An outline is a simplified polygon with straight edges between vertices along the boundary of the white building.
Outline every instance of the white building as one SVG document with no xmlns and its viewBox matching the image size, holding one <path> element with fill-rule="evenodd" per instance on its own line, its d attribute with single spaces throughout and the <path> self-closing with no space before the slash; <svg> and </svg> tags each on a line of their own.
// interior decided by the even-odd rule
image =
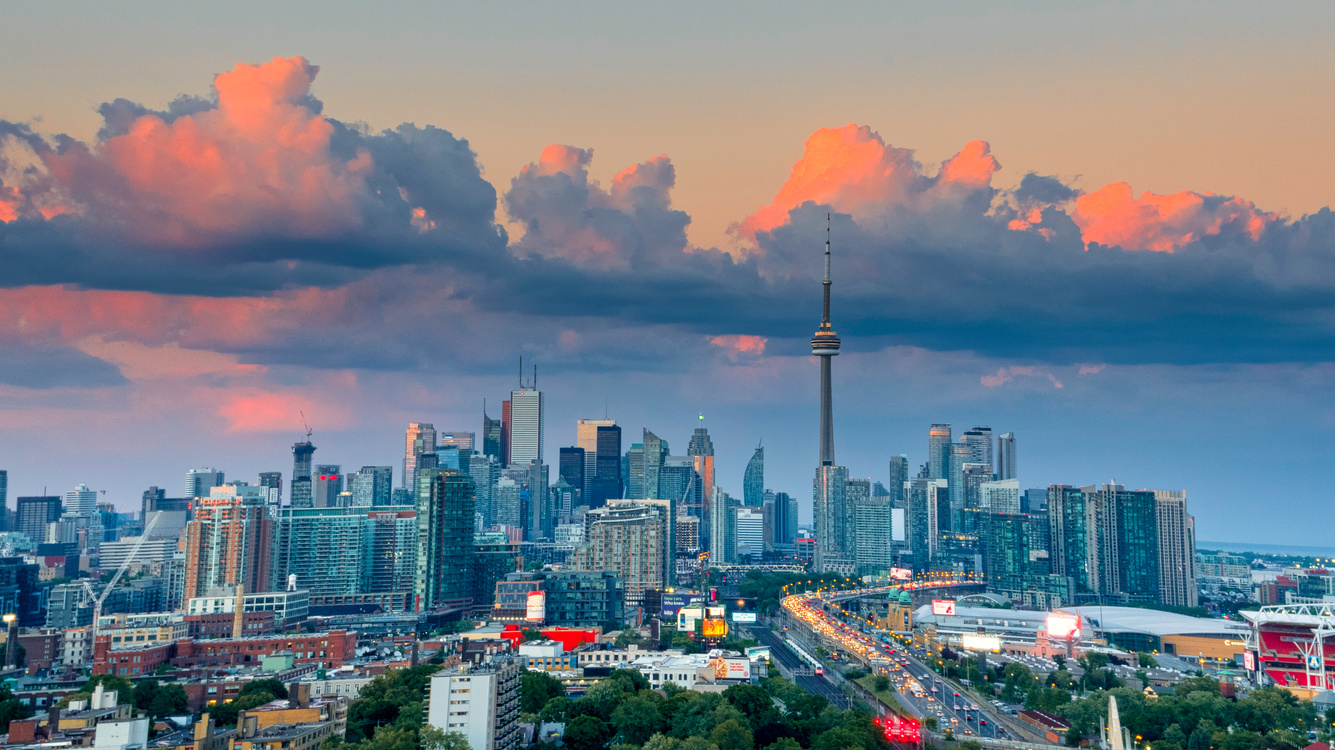
<svg viewBox="0 0 1335 750">
<path fill-rule="evenodd" d="M 980 485 L 980 505 L 984 510 L 996 513 L 1020 514 L 1020 491 L 1018 479 L 1006 479 L 992 482 L 985 482 Z"/>
<path fill-rule="evenodd" d="M 104 721 L 97 723 L 95 730 L 94 750 L 134 750 L 138 748 L 144 748 L 147 744 L 150 719 L 145 717 L 133 719 Z"/>
<path fill-rule="evenodd" d="M 535 461 L 541 465 L 543 461 L 543 426 L 544 414 L 542 393 L 534 388 L 514 390 L 511 394 L 511 423 L 509 439 L 510 467 L 523 467 Z"/>
<path fill-rule="evenodd" d="M 99 547 L 99 567 L 103 570 L 115 570 L 129 558 L 131 552 L 142 537 L 126 537 L 114 542 L 103 542 Z M 137 564 L 159 563 L 170 559 L 175 555 L 178 542 L 177 538 L 151 538 L 144 541 L 134 556 L 133 562 Z"/>
<path fill-rule="evenodd" d="M 89 489 L 86 484 L 79 484 L 72 490 L 65 493 L 64 500 L 64 515 L 71 516 L 91 516 L 95 514 L 97 509 L 97 492 Z"/>
<path fill-rule="evenodd" d="M 693 689 L 698 682 L 705 682 L 707 675 L 701 673 L 702 670 L 709 670 L 710 657 L 705 654 L 675 655 L 660 653 L 658 654 L 647 654 L 630 662 L 627 666 L 638 671 L 645 676 L 652 688 L 661 688 L 666 682 L 671 682 L 682 688 Z"/>
<path fill-rule="evenodd" d="M 292 591 L 275 591 L 245 594 L 243 600 L 243 612 L 274 612 L 274 622 L 278 624 L 297 619 L 304 619 L 308 613 L 310 602 L 309 590 L 294 590 Z M 193 615 L 216 614 L 231 614 L 235 612 L 236 596 L 234 591 L 214 589 L 204 596 L 190 598 L 187 603 L 186 614 Z"/>
<path fill-rule="evenodd" d="M 431 677 L 427 723 L 441 730 L 464 734 L 473 750 L 514 750 L 519 746 L 520 736 L 517 726 L 519 711 L 519 667 L 512 657 L 499 656 L 480 664 L 464 663 L 437 673 Z"/>
<path fill-rule="evenodd" d="M 763 514 L 760 508 L 740 507 L 735 510 L 735 535 L 736 543 L 735 552 L 738 557 L 749 555 L 759 560 L 764 550 L 764 523 Z"/>
</svg>

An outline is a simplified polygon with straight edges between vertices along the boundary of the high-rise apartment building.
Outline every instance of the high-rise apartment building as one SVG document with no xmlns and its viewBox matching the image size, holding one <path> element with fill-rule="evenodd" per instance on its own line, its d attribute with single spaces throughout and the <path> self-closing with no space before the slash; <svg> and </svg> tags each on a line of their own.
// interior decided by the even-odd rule
<svg viewBox="0 0 1335 750">
<path fill-rule="evenodd" d="M 824 465 L 818 467 L 813 484 L 813 522 L 816 542 L 814 572 L 841 571 L 854 567 L 855 549 L 843 545 L 848 536 L 847 526 L 851 514 L 845 500 L 848 482 L 847 468 L 838 466 Z"/>
<path fill-rule="evenodd" d="M 947 479 L 949 475 L 949 467 L 951 448 L 953 444 L 951 426 L 950 424 L 932 424 L 929 430 L 928 449 L 928 478 L 935 479 Z"/>
<path fill-rule="evenodd" d="M 980 506 L 985 512 L 1017 515 L 1021 514 L 1020 501 L 1020 492 L 1018 480 L 1014 479 L 1003 480 L 983 483 L 980 487 Z"/>
<path fill-rule="evenodd" d="M 267 498 L 258 487 L 241 482 L 211 488 L 209 496 L 195 500 L 192 519 L 186 526 L 186 570 L 183 599 L 205 595 L 210 589 L 243 586 L 246 593 L 268 591 L 271 580 L 271 560 L 274 543 L 274 523 L 267 513 Z"/>
<path fill-rule="evenodd" d="M 414 588 L 418 610 L 429 611 L 448 606 L 468 606 L 472 598 L 474 538 L 474 493 L 472 479 L 447 469 L 439 469 L 432 471 L 418 471 L 417 483 L 418 554 Z"/>
<path fill-rule="evenodd" d="M 340 596 L 360 593 L 363 566 L 365 511 L 360 508 L 320 506 L 306 509 L 288 508 L 282 509 L 277 525 L 274 588 L 288 580 L 288 575 L 296 575 L 297 586 L 317 596 Z"/>
<path fill-rule="evenodd" d="M 913 560 L 913 568 L 923 570 L 928 569 L 939 547 L 941 529 L 940 516 L 943 510 L 948 512 L 948 503 L 941 500 L 948 495 L 945 479 L 915 478 L 909 481 L 906 487 L 907 503 L 908 544 Z"/>
<path fill-rule="evenodd" d="M 524 489 L 522 483 L 501 474 L 493 485 L 490 519 L 489 525 L 499 525 L 518 529 L 522 528 L 523 518 L 523 509 L 521 499 L 521 493 Z"/>
<path fill-rule="evenodd" d="M 522 735 L 519 729 L 520 677 L 522 671 L 512 656 L 494 656 L 477 664 L 466 662 L 439 672 L 431 677 L 427 723 L 442 731 L 463 734 L 472 750 L 519 750 Z"/>
<path fill-rule="evenodd" d="M 759 562 L 763 555 L 764 549 L 764 523 L 763 514 L 760 507 L 742 506 L 733 509 L 733 519 L 735 542 L 734 557 L 738 562 L 745 561 Z"/>
<path fill-rule="evenodd" d="M 1050 563 L 1053 574 L 1070 577 L 1077 595 L 1096 593 L 1099 584 L 1098 567 L 1098 514 L 1093 493 L 1086 493 L 1083 488 L 1066 485 L 1051 485 L 1048 490 L 1047 503 L 1051 542 Z"/>
<path fill-rule="evenodd" d="M 16 498 L 16 522 L 14 530 L 27 536 L 35 543 L 45 543 L 47 524 L 58 522 L 62 514 L 61 501 L 60 496 L 30 496 Z"/>
<path fill-rule="evenodd" d="M 97 510 L 97 492 L 90 489 L 84 484 L 79 484 L 73 489 L 65 493 L 64 514 L 68 516 L 93 516 Z"/>
<path fill-rule="evenodd" d="M 995 468 L 998 479 L 1010 479 L 1018 477 L 1016 470 L 1016 448 L 1015 437 L 1013 433 L 1008 432 L 997 436 L 997 464 Z"/>
<path fill-rule="evenodd" d="M 1117 595 L 1131 601 L 1158 601 L 1160 585 L 1157 504 L 1153 490 L 1127 491 L 1120 485 L 1105 485 L 1098 490 L 1100 511 L 1099 548 L 1099 564 L 1102 581 L 1101 592 L 1104 596 Z"/>
<path fill-rule="evenodd" d="M 543 394 L 535 388 L 521 388 L 511 392 L 511 416 L 509 440 L 510 447 L 509 466 L 526 466 L 534 462 L 543 464 L 544 409 Z"/>
<path fill-rule="evenodd" d="M 907 455 L 902 454 L 890 457 L 889 466 L 889 480 L 887 486 L 893 508 L 905 508 L 904 483 L 909 480 L 909 468 Z"/>
<path fill-rule="evenodd" d="M 224 472 L 210 467 L 187 470 L 185 481 L 185 497 L 191 498 L 208 496 L 211 489 L 225 484 Z M 85 512 L 79 515 L 87 515 Z"/>
<path fill-rule="evenodd" d="M 852 494 L 856 495 L 852 507 L 855 520 L 855 560 L 856 572 L 860 575 L 875 574 L 889 569 L 892 564 L 892 502 L 888 496 L 863 495 L 859 486 Z M 854 480 L 850 480 L 850 489 L 853 489 Z"/>
<path fill-rule="evenodd" d="M 261 472 L 258 478 L 259 480 L 258 485 L 266 494 L 269 505 L 274 511 L 270 514 L 276 516 L 277 510 L 282 504 L 282 477 L 281 472 Z"/>
<path fill-rule="evenodd" d="M 525 523 L 526 539 L 530 541 L 551 540 L 553 536 L 554 518 L 550 501 L 549 467 L 534 461 L 527 465 L 526 487 L 528 491 L 528 502 L 527 515 Z"/>
<path fill-rule="evenodd" d="M 743 481 L 743 504 L 750 507 L 759 507 L 763 504 L 764 486 L 764 447 L 758 445 L 745 470 Z"/>
<path fill-rule="evenodd" d="M 666 549 L 668 514 L 668 504 L 660 501 L 637 500 L 616 502 L 590 511 L 587 517 L 585 541 L 571 557 L 570 567 L 575 570 L 615 572 L 624 582 L 627 607 L 642 606 L 646 590 L 663 590 L 667 580 L 666 563 L 674 557 Z"/>
<path fill-rule="evenodd" d="M 624 458 L 625 469 L 624 476 L 624 496 L 631 499 L 640 499 L 653 496 L 645 493 L 644 478 L 644 447 L 642 443 L 632 443 Z"/>
<path fill-rule="evenodd" d="M 972 454 L 970 462 L 985 465 L 995 473 L 995 466 L 993 454 L 993 430 L 986 426 L 976 426 L 962 433 L 961 439 L 962 443 L 969 446 Z"/>
<path fill-rule="evenodd" d="M 489 526 L 495 521 L 494 488 L 501 474 L 501 462 L 496 456 L 486 455 L 480 456 L 474 455 L 469 463 L 469 474 L 474 483 L 475 495 L 475 513 L 481 514 L 483 526 Z"/>
<path fill-rule="evenodd" d="M 390 505 L 392 494 L 392 468 L 388 466 L 364 466 L 355 473 L 347 475 L 347 489 L 352 495 L 352 507 L 377 507 Z"/>
<path fill-rule="evenodd" d="M 1198 607 L 1198 589 L 1196 577 L 1194 526 L 1187 510 L 1186 492 L 1182 490 L 1161 490 L 1155 492 L 1159 549 L 1160 601 L 1164 604 L 1183 607 Z"/>
<path fill-rule="evenodd" d="M 736 563 L 735 512 L 740 504 L 720 488 L 714 486 L 709 509 L 709 528 L 708 539 L 711 562 L 727 564 Z"/>
<path fill-rule="evenodd" d="M 437 433 L 432 423 L 410 423 L 405 434 L 405 450 L 403 462 L 401 480 L 404 487 L 415 488 L 415 479 L 418 466 L 418 457 L 424 453 L 434 453 L 436 448 Z"/>
<path fill-rule="evenodd" d="M 615 420 L 607 419 L 582 419 L 577 422 L 577 447 L 583 450 L 585 461 L 583 495 L 587 500 L 593 497 L 593 481 L 597 476 L 598 428 L 616 426 Z"/>
<path fill-rule="evenodd" d="M 309 440 L 295 443 L 292 449 L 293 453 L 294 465 L 290 487 L 290 506 L 296 508 L 306 508 L 313 507 L 312 469 L 313 454 L 316 449 Z"/>
<path fill-rule="evenodd" d="M 418 526 L 415 509 L 382 507 L 375 507 L 366 511 L 366 519 L 363 527 L 361 593 L 405 592 L 414 590 L 417 563 L 418 539 Z"/>
</svg>

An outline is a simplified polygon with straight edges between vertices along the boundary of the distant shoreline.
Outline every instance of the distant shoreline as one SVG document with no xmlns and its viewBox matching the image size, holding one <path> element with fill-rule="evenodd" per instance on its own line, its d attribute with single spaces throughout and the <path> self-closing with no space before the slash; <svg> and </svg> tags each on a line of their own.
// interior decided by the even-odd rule
<svg viewBox="0 0 1335 750">
<path fill-rule="evenodd" d="M 1322 557 L 1335 557 L 1335 547 L 1327 547 L 1296 545 L 1286 545 L 1232 542 L 1197 540 L 1196 544 L 1197 550 L 1217 550 L 1233 553 L 1252 552 L 1260 554 L 1301 556 Z"/>
</svg>

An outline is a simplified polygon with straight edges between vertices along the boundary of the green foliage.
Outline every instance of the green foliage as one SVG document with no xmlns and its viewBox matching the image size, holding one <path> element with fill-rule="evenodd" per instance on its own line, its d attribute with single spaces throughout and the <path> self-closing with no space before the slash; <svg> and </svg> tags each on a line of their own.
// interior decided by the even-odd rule
<svg viewBox="0 0 1335 750">
<path fill-rule="evenodd" d="M 1038 681 L 1025 664 L 1018 662 L 1012 662 L 1007 664 L 1002 673 L 1003 678 L 1002 697 L 1009 701 L 1015 702 L 1026 699 L 1028 693 L 1038 687 Z"/>
<path fill-rule="evenodd" d="M 774 742 L 766 746 L 764 750 L 801 750 L 801 745 L 794 739 L 790 737 L 782 737 Z"/>
<path fill-rule="evenodd" d="M 520 710 L 524 713 L 540 713 L 551 698 L 565 697 L 565 689 L 561 682 L 545 672 L 528 670 L 521 674 L 520 683 Z"/>
<path fill-rule="evenodd" d="M 442 667 L 436 664 L 425 664 L 407 669 L 392 670 L 377 677 L 364 686 L 349 708 L 346 735 L 349 743 L 363 743 L 373 739 L 377 728 L 390 726 L 415 731 L 424 724 L 423 698 L 430 676 Z M 385 742 L 395 739 L 387 735 Z"/>
<path fill-rule="evenodd" d="M 166 716 L 189 714 L 188 698 L 182 687 L 176 684 L 161 685 L 155 680 L 147 678 L 133 688 L 133 699 L 136 707 L 154 719 L 159 719 Z"/>
<path fill-rule="evenodd" d="M 1157 661 L 1152 654 L 1145 652 L 1137 652 L 1137 660 L 1141 667 L 1146 668 L 1155 668 L 1159 666 Z"/>
<path fill-rule="evenodd" d="M 749 727 L 736 719 L 728 719 L 714 727 L 709 736 L 710 741 L 721 750 L 750 750 L 753 746 L 753 734 Z"/>
<path fill-rule="evenodd" d="M 614 642 L 618 648 L 625 648 L 631 645 L 640 645 L 644 643 L 645 639 L 638 630 L 627 628 L 619 632 Z"/>
<path fill-rule="evenodd" d="M 874 692 L 883 692 L 889 689 L 890 685 L 890 679 L 885 675 L 877 675 L 874 681 Z"/>
<path fill-rule="evenodd" d="M 104 691 L 117 690 L 117 705 L 132 705 L 134 701 L 134 687 L 132 682 L 126 677 L 109 674 L 102 674 L 91 677 L 79 691 L 63 698 L 57 705 L 62 708 L 67 708 L 71 700 L 89 700 L 97 685 L 102 684 Z"/>
<path fill-rule="evenodd" d="M 611 735 L 610 729 L 602 719 L 591 715 L 583 715 L 575 718 L 566 725 L 564 736 L 565 746 L 571 750 L 600 750 Z"/>
<path fill-rule="evenodd" d="M 522 637 L 524 642 L 543 640 L 544 638 L 540 630 L 533 628 L 524 628 L 521 632 Z"/>
<path fill-rule="evenodd" d="M 457 732 L 447 732 L 430 725 L 424 725 L 419 731 L 421 750 L 472 750 L 471 746 L 464 734 Z"/>
<path fill-rule="evenodd" d="M 34 714 L 31 708 L 14 697 L 9 688 L 0 685 L 0 733 L 7 732 L 10 721 L 25 719 L 30 717 Z"/>
<path fill-rule="evenodd" d="M 617 737 L 621 742 L 637 746 L 645 744 L 652 736 L 666 729 L 667 723 L 655 705 L 656 701 L 647 696 L 657 696 L 650 691 L 645 691 L 643 695 L 636 696 L 620 703 L 611 713 L 611 723 L 617 732 Z"/>
<path fill-rule="evenodd" d="M 264 690 L 259 690 L 239 695 L 229 702 L 210 707 L 209 711 L 218 726 L 235 726 L 240 712 L 263 705 L 276 699 L 276 695 Z"/>
</svg>

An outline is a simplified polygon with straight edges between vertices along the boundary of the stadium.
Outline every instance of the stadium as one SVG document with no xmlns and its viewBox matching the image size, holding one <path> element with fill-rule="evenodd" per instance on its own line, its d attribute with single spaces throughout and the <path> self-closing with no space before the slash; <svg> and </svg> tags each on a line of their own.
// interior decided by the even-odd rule
<svg viewBox="0 0 1335 750">
<path fill-rule="evenodd" d="M 1262 606 L 1259 611 L 1244 611 L 1240 613 L 1252 625 L 1244 658 L 1244 667 L 1255 675 L 1259 684 L 1273 684 L 1287 688 L 1302 698 L 1309 698 L 1335 685 L 1335 643 L 1327 643 L 1335 633 L 1335 607 L 1329 604 L 1286 604 Z"/>
</svg>

